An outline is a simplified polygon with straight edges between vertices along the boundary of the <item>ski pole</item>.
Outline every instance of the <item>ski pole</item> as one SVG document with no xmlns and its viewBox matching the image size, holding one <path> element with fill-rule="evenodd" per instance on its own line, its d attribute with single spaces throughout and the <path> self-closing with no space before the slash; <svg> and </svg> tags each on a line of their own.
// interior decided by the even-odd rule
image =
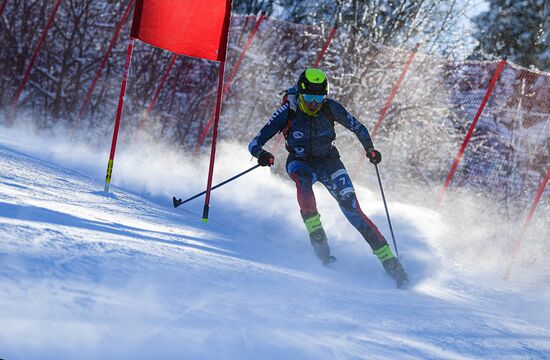
<svg viewBox="0 0 550 360">
<path fill-rule="evenodd" d="M 232 181 L 245 174 L 261 166 L 261 165 L 258 164 L 224 181 L 212 187 L 211 190 L 213 190 L 226 184 L 231 181 Z M 205 194 L 206 190 L 189 198 L 185 200 L 178 199 L 175 197 L 173 197 L 173 202 L 174 208 L 176 208 L 181 205 L 198 197 Z"/>
<path fill-rule="evenodd" d="M 374 164 L 378 180 L 384 205 L 391 234 L 396 254 L 397 258 L 399 258 L 398 250 L 396 244 L 396 242 L 390 217 L 385 197 L 382 185 L 380 174 L 378 168 L 378 164 Z"/>
</svg>

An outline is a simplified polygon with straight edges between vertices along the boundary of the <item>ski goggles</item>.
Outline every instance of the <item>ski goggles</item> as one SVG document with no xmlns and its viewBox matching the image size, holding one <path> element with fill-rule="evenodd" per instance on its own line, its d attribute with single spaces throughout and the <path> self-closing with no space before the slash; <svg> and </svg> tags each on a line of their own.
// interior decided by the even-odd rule
<svg viewBox="0 0 550 360">
<path fill-rule="evenodd" d="M 310 103 L 314 101 L 315 101 L 318 103 L 320 103 L 324 101 L 326 97 L 326 95 L 318 95 L 306 94 L 302 94 L 302 97 L 305 102 Z"/>
</svg>

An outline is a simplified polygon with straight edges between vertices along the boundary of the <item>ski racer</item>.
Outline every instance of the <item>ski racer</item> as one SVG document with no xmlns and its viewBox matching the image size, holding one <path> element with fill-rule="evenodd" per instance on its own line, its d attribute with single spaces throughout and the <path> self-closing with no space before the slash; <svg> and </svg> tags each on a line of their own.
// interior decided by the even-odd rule
<svg viewBox="0 0 550 360">
<path fill-rule="evenodd" d="M 312 186 L 316 181 L 320 181 L 337 201 L 342 211 L 349 221 L 362 235 L 382 264 L 387 273 L 396 281 L 397 286 L 401 288 L 408 283 L 408 278 L 399 260 L 394 255 L 386 240 L 371 220 L 364 214 L 359 205 L 352 182 L 342 162 L 338 151 L 333 143 L 336 137 L 334 126 L 336 122 L 344 126 L 355 134 L 365 149 L 367 158 L 375 165 L 381 162 L 381 153 L 375 149 L 368 130 L 338 102 L 328 98 L 328 81 L 324 71 L 314 68 L 307 68 L 299 77 L 297 84 L 287 91 L 288 101 L 277 110 L 248 146 L 250 153 L 257 158 L 260 166 L 273 166 L 275 157 L 263 148 L 264 144 L 276 134 L 282 132 L 286 140 L 286 148 L 289 153 L 286 163 L 286 171 L 296 185 L 298 201 L 302 217 L 310 238 L 311 244 L 318 258 L 326 265 L 336 260 L 331 254 L 326 235 L 321 223 Z"/>
</svg>

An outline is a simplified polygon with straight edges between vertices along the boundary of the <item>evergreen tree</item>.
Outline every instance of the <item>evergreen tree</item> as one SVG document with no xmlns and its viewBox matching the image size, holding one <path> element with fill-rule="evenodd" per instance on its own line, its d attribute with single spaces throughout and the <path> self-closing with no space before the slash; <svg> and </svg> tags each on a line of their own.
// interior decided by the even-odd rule
<svg viewBox="0 0 550 360">
<path fill-rule="evenodd" d="M 547 0 L 489 0 L 490 6 L 488 11 L 477 16 L 474 20 L 478 28 L 478 32 L 474 34 L 479 43 L 474 52 L 474 57 L 484 59 L 507 57 L 510 61 L 526 67 L 534 66 L 544 71 L 550 71 L 550 20 L 550 6 Z"/>
</svg>

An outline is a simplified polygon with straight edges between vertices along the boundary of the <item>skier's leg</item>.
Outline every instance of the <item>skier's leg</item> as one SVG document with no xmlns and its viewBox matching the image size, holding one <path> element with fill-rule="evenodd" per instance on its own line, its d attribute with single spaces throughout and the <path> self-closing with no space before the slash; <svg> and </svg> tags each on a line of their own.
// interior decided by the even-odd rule
<svg viewBox="0 0 550 360">
<path fill-rule="evenodd" d="M 361 209 L 357 200 L 353 184 L 342 162 L 338 159 L 334 159 L 324 162 L 318 171 L 320 173 L 319 179 L 325 186 L 337 201 L 342 211 L 348 220 L 361 234 L 374 251 L 378 250 L 386 246 L 387 242 L 376 226 L 364 213 Z"/>
<path fill-rule="evenodd" d="M 326 162 L 321 168 L 319 179 L 325 186 L 337 201 L 342 211 L 350 223 L 360 232 L 384 267 L 387 272 L 399 283 L 406 280 L 406 275 L 399 261 L 392 252 L 386 240 L 375 225 L 365 214 L 362 210 L 357 199 L 353 184 L 343 164 L 339 159 L 334 159 Z"/>
<path fill-rule="evenodd" d="M 315 172 L 305 162 L 295 160 L 287 163 L 287 173 L 295 183 L 297 191 L 297 198 L 301 214 L 304 220 L 318 214 L 316 204 L 315 196 L 312 189 L 312 186 L 317 180 Z"/>
<path fill-rule="evenodd" d="M 292 161 L 287 164 L 287 171 L 290 177 L 295 183 L 297 191 L 297 198 L 300 208 L 301 215 L 310 237 L 311 244 L 316 254 L 324 264 L 330 263 L 336 259 L 330 255 L 330 249 L 328 245 L 326 234 L 323 228 L 320 220 L 320 216 L 317 210 L 315 198 L 312 188 L 313 183 L 317 180 L 315 172 L 306 163 L 299 161 Z"/>
</svg>

